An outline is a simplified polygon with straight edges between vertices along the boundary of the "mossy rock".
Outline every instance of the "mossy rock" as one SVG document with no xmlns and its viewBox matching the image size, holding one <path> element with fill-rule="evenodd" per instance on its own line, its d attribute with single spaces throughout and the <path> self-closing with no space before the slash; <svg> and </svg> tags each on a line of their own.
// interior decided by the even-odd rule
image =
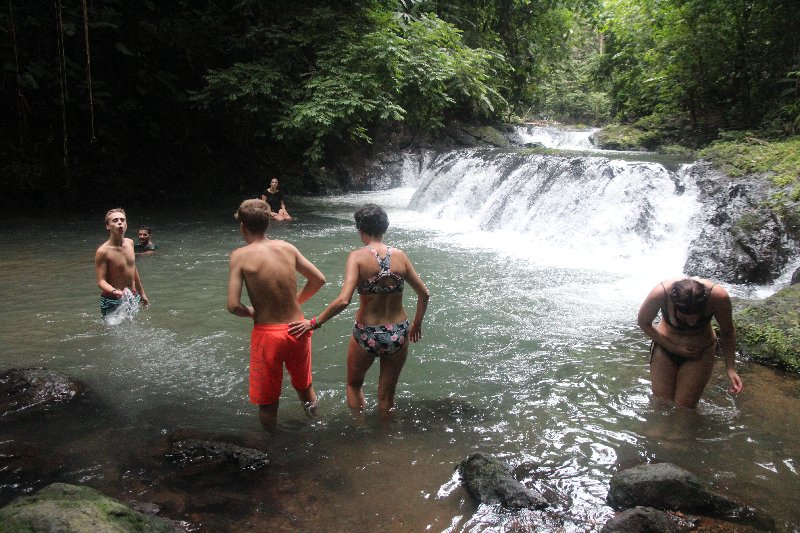
<svg viewBox="0 0 800 533">
<path fill-rule="evenodd" d="M 749 301 L 737 303 L 734 315 L 738 347 L 742 353 L 763 364 L 774 365 L 791 372 L 800 372 L 800 284 L 796 284 L 784 288 L 762 301 Z"/>
<path fill-rule="evenodd" d="M 42 489 L 36 494 L 19 498 L 0 510 L 0 532 L 45 533 L 56 531 L 75 533 L 125 533 L 132 532 L 173 533 L 179 530 L 172 521 L 166 519 L 137 512 L 91 488 L 59 483 L 54 483 Z"/>
<path fill-rule="evenodd" d="M 499 130 L 492 126 L 488 125 L 457 124 L 456 127 L 479 142 L 500 148 L 506 148 L 510 146 L 510 143 Z"/>
<path fill-rule="evenodd" d="M 660 136 L 658 132 L 654 131 L 647 131 L 630 125 L 612 124 L 604 127 L 595 134 L 594 141 L 596 145 L 603 149 L 640 151 L 645 150 L 655 150 L 660 144 Z"/>
</svg>

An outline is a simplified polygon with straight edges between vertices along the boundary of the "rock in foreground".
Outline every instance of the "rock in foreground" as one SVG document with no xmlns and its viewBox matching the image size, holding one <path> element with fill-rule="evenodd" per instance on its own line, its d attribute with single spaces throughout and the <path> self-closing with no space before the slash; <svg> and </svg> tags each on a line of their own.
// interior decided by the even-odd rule
<svg viewBox="0 0 800 533">
<path fill-rule="evenodd" d="M 11 369 L 0 375 L 0 415 L 18 412 L 37 407 L 43 407 L 57 403 L 67 402 L 83 394 L 86 389 L 85 385 L 79 381 L 57 372 L 38 367 Z"/>
<path fill-rule="evenodd" d="M 184 530 L 177 524 L 164 518 L 142 514 L 88 487 L 56 483 L 44 488 L 34 495 L 20 498 L 0 510 L 0 531 L 14 532 L 19 531 L 34 533 L 49 533 L 57 531 L 80 533 L 115 532 L 170 533 Z"/>
<path fill-rule="evenodd" d="M 540 509 L 548 506 L 546 499 L 540 494 L 528 488 L 512 476 L 508 467 L 496 459 L 477 453 L 469 457 L 459 465 L 458 469 L 464 487 L 471 496 L 483 503 L 491 504 L 498 503 L 504 507 L 514 509 L 531 508 Z"/>
<path fill-rule="evenodd" d="M 607 499 L 610 506 L 618 510 L 640 506 L 698 514 L 755 527 L 764 530 L 774 530 L 775 524 L 773 519 L 757 509 L 742 504 L 711 490 L 706 482 L 693 474 L 675 465 L 667 463 L 641 465 L 619 472 L 612 477 Z"/>
</svg>

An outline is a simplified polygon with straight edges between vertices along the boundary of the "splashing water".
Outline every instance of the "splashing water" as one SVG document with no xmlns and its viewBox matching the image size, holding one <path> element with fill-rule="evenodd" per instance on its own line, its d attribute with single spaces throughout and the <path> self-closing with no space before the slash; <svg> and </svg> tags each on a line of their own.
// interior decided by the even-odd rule
<svg viewBox="0 0 800 533">
<path fill-rule="evenodd" d="M 122 297 L 120 298 L 121 302 L 114 311 L 107 314 L 104 318 L 104 320 L 107 325 L 114 326 L 118 325 L 125 321 L 133 321 L 139 310 L 140 297 L 138 295 L 134 295 L 128 288 L 124 288 Z"/>
</svg>

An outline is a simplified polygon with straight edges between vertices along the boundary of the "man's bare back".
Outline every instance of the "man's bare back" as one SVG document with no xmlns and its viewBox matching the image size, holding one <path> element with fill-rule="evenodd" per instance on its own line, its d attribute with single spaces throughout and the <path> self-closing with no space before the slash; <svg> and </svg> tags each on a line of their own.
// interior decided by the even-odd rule
<svg viewBox="0 0 800 533">
<path fill-rule="evenodd" d="M 298 299 L 297 288 L 296 271 L 307 277 L 315 269 L 299 252 L 294 246 L 283 241 L 260 239 L 234 251 L 230 259 L 231 277 L 229 287 L 229 309 L 231 303 L 238 304 L 242 279 L 253 307 L 253 316 L 255 324 L 286 324 L 303 316 Z M 233 303 L 230 297 L 236 297 Z"/>
</svg>

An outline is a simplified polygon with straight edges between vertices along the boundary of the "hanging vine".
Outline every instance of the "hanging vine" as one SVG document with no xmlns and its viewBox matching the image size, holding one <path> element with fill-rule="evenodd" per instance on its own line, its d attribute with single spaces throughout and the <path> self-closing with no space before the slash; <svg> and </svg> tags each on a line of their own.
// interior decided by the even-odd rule
<svg viewBox="0 0 800 533">
<path fill-rule="evenodd" d="M 19 121 L 19 135 L 20 151 L 25 152 L 25 142 L 24 144 L 25 133 L 27 129 L 26 124 L 26 117 L 24 107 L 24 97 L 22 91 L 22 87 L 16 36 L 16 30 L 14 18 L 13 6 L 11 0 L 9 0 L 9 17 L 14 55 L 16 72 L 18 109 Z"/>
<path fill-rule="evenodd" d="M 67 130 L 66 107 L 66 67 L 64 43 L 63 37 L 64 33 L 62 14 L 62 6 L 60 0 L 55 0 L 56 19 L 58 36 L 59 66 L 59 80 L 61 91 L 62 125 L 63 141 L 63 162 L 65 167 L 69 167 L 68 158 L 68 141 Z"/>
<path fill-rule="evenodd" d="M 90 142 L 94 143 L 97 142 L 95 131 L 94 119 L 93 100 L 91 69 L 90 47 L 89 42 L 88 14 L 87 1 L 83 0 L 83 13 L 84 31 L 86 55 L 86 70 L 88 91 L 91 135 Z"/>
</svg>

